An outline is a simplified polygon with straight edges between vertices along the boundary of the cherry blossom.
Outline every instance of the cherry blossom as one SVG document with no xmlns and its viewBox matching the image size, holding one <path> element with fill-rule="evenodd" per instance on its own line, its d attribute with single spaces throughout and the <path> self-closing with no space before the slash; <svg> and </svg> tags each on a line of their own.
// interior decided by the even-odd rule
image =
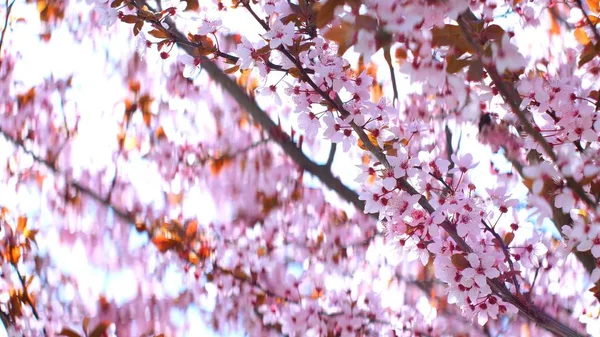
<svg viewBox="0 0 600 337">
<path fill-rule="evenodd" d="M 282 45 L 291 46 L 293 42 L 293 38 L 295 33 L 295 26 L 291 22 L 284 25 L 284 24 L 279 21 L 275 21 L 275 22 L 269 31 L 263 36 L 267 39 L 269 39 L 269 44 L 270 48 L 274 49 Z"/>
<path fill-rule="evenodd" d="M 599 67 L 594 45 L 599 32 L 593 22 L 600 10 L 590 3 L 427 1 L 168 1 L 90 0 L 84 1 L 7 2 L 0 14 L 4 23 L 0 53 L 0 180 L 1 321 L 8 334 L 28 336 L 154 335 L 243 334 L 250 336 L 478 336 L 489 335 L 570 336 L 597 335 L 600 318 L 600 222 Z"/>
</svg>

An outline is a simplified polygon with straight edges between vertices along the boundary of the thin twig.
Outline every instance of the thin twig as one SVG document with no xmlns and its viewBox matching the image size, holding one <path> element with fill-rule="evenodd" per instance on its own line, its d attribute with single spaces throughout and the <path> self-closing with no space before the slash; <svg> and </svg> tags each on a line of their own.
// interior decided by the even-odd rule
<svg viewBox="0 0 600 337">
<path fill-rule="evenodd" d="M 333 163 L 336 151 L 337 145 L 336 143 L 331 143 L 331 145 L 327 161 L 326 162 L 323 166 L 328 169 L 330 170 L 331 168 L 332 163 Z"/>
<path fill-rule="evenodd" d="M 22 276 L 19 270 L 17 265 L 15 263 L 11 263 L 13 267 L 16 272 L 24 291 L 24 299 L 26 302 L 30 307 L 32 311 L 32 313 L 35 319 L 39 321 L 40 320 L 40 316 L 35 305 L 31 299 L 29 292 L 25 290 L 27 287 L 25 278 Z M 42 329 L 44 336 L 47 336 L 47 332 L 44 326 Z"/>
<path fill-rule="evenodd" d="M 384 48 L 384 56 L 388 66 L 390 72 L 393 91 L 393 103 L 395 107 L 399 102 L 399 93 L 397 87 L 395 72 L 392 61 L 391 48 L 388 46 Z"/>
<path fill-rule="evenodd" d="M 0 36 L 0 59 L 2 56 L 1 52 L 4 40 L 5 34 L 5 33 L 8 27 L 8 20 L 13 6 L 16 0 L 13 0 L 9 6 L 9 1 L 7 0 L 5 2 L 7 9 L 7 11 L 5 17 L 4 26 L 2 32 Z"/>
</svg>

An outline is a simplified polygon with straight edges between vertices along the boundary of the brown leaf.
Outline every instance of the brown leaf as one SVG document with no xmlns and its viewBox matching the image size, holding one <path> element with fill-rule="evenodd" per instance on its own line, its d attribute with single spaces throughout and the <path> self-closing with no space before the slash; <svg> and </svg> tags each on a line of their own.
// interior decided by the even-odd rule
<svg viewBox="0 0 600 337">
<path fill-rule="evenodd" d="M 600 301 L 600 280 L 595 283 L 594 287 L 592 287 L 589 291 L 593 293 L 595 298 L 599 301 Z"/>
<path fill-rule="evenodd" d="M 75 331 L 71 329 L 67 328 L 63 328 L 57 335 L 59 336 L 76 337 L 81 337 L 81 335 Z"/>
<path fill-rule="evenodd" d="M 239 65 L 235 65 L 235 66 L 229 68 L 225 70 L 224 71 L 225 74 L 232 74 L 236 72 L 240 69 L 240 66 Z"/>
<path fill-rule="evenodd" d="M 139 81 L 137 80 L 129 80 L 128 83 L 129 90 L 130 90 L 135 93 L 139 92 L 140 90 L 141 85 Z"/>
<path fill-rule="evenodd" d="M 586 2 L 590 11 L 596 14 L 598 14 L 600 11 L 600 1 L 598 0 L 586 0 Z"/>
<path fill-rule="evenodd" d="M 577 41 L 581 44 L 583 45 L 587 45 L 590 41 L 590 40 L 587 33 L 586 32 L 583 28 L 576 28 L 574 31 L 574 36 Z"/>
<path fill-rule="evenodd" d="M 511 244 L 515 236 L 514 232 L 510 232 L 506 233 L 503 239 L 505 245 L 508 246 Z"/>
<path fill-rule="evenodd" d="M 315 3 L 313 8 L 317 14 L 316 24 L 317 28 L 323 28 L 333 20 L 334 16 L 335 8 L 340 5 L 344 5 L 344 0 L 329 0 L 325 3 Z"/>
<path fill-rule="evenodd" d="M 139 22 L 141 20 L 135 15 L 123 15 L 123 16 L 121 19 L 122 22 L 132 24 Z"/>
<path fill-rule="evenodd" d="M 89 317 L 85 317 L 83 320 L 82 325 L 82 327 L 85 333 L 87 333 L 89 325 L 90 319 Z"/>
<path fill-rule="evenodd" d="M 470 264 L 464 255 L 460 254 L 453 254 L 451 257 L 451 261 L 454 266 L 459 270 L 463 270 L 471 266 L 470 265 Z"/>
<path fill-rule="evenodd" d="M 180 244 L 181 243 L 177 240 L 173 238 L 169 238 L 163 235 L 164 234 L 159 234 L 161 235 L 155 236 L 152 240 L 152 241 L 161 253 L 164 253 Z"/>
<path fill-rule="evenodd" d="M 501 40 L 505 31 L 504 30 L 503 28 L 498 25 L 494 24 L 492 24 L 485 28 L 481 33 L 482 37 L 486 39 L 487 40 Z"/>
<path fill-rule="evenodd" d="M 288 70 L 288 73 L 293 77 L 299 79 L 303 77 L 303 75 L 301 71 L 297 68 L 292 68 Z"/>
<path fill-rule="evenodd" d="M 17 230 L 16 228 L 17 233 L 23 233 L 27 225 L 27 217 L 19 216 L 17 222 Z"/>
<path fill-rule="evenodd" d="M 185 236 L 189 239 L 195 237 L 197 233 L 198 225 L 198 220 L 196 219 L 192 220 L 187 224 Z"/>
<path fill-rule="evenodd" d="M 467 80 L 476 82 L 480 81 L 485 77 L 485 73 L 482 65 L 481 62 L 473 62 L 469 67 L 468 71 L 467 72 Z"/>
<path fill-rule="evenodd" d="M 447 64 L 446 71 L 451 74 L 453 74 L 459 71 L 470 64 L 472 64 L 470 60 L 461 59 L 457 59 L 457 57 L 453 56 L 449 56 L 447 59 Z"/>
<path fill-rule="evenodd" d="M 215 176 L 219 174 L 222 170 L 224 168 L 230 165 L 231 161 L 232 160 L 225 156 L 223 156 L 216 159 L 210 161 L 209 166 L 211 174 Z"/>
<path fill-rule="evenodd" d="M 154 100 L 154 99 L 147 94 L 145 94 L 140 97 L 138 101 L 138 105 L 142 112 L 150 114 L 151 112 L 151 105 Z"/>
<path fill-rule="evenodd" d="M 432 46 L 450 46 L 455 48 L 457 52 L 457 58 L 463 54 L 467 52 L 473 52 L 471 44 L 465 39 L 461 30 L 459 26 L 447 24 L 443 27 L 436 27 L 432 29 Z"/>
<path fill-rule="evenodd" d="M 197 0 L 187 0 L 187 5 L 185 9 L 185 11 L 195 11 L 199 9 L 199 1 Z"/>
<path fill-rule="evenodd" d="M 21 247 L 17 246 L 10 246 L 8 249 L 8 259 L 11 263 L 16 265 L 19 261 L 21 256 Z"/>
<path fill-rule="evenodd" d="M 133 32 L 136 37 L 140 32 L 143 27 L 144 23 L 145 22 L 141 20 L 136 22 L 133 28 Z"/>
<path fill-rule="evenodd" d="M 33 101 L 35 97 L 36 91 L 35 93 L 35 88 L 32 88 L 25 93 L 26 94 L 21 95 L 17 95 L 17 104 L 18 108 L 25 106 Z"/>
<path fill-rule="evenodd" d="M 101 337 L 106 331 L 112 323 L 108 321 L 102 321 L 97 325 L 89 335 L 89 337 Z"/>
<path fill-rule="evenodd" d="M 355 23 L 357 27 L 367 30 L 372 32 L 377 30 L 378 24 L 377 19 L 367 15 L 358 15 L 357 14 Z"/>
<path fill-rule="evenodd" d="M 590 43 L 586 44 L 580 56 L 580 58 L 578 63 L 578 67 L 581 67 L 592 60 L 597 56 L 598 52 L 598 42 L 595 46 L 591 41 Z"/>
<path fill-rule="evenodd" d="M 356 28 L 350 24 L 343 21 L 341 24 L 331 28 L 323 35 L 327 39 L 332 40 L 338 44 L 338 55 L 342 55 L 354 44 L 354 40 Z"/>
<path fill-rule="evenodd" d="M 120 7 L 123 2 L 123 0 L 115 0 L 111 3 L 111 7 L 114 8 Z"/>
<path fill-rule="evenodd" d="M 155 137 L 160 140 L 160 139 L 165 138 L 166 138 L 166 134 L 163 127 L 159 125 L 155 132 Z"/>
<path fill-rule="evenodd" d="M 169 37 L 168 33 L 162 30 L 154 29 L 152 30 L 151 30 L 147 33 L 150 34 L 152 36 L 160 39 L 167 38 Z"/>
</svg>

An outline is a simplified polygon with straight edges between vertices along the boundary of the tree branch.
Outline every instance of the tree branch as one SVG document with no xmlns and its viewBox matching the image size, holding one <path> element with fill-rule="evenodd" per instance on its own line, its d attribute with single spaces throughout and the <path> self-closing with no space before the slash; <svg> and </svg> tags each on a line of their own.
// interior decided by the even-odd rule
<svg viewBox="0 0 600 337">
<path fill-rule="evenodd" d="M 1 57 L 1 52 L 4 41 L 5 33 L 8 27 L 8 21 L 10 14 L 10 13 L 15 2 L 15 0 L 14 0 L 9 4 L 8 0 L 5 1 L 6 4 L 7 10 L 5 17 L 4 26 L 2 32 L 0 36 L 0 59 Z"/>
</svg>

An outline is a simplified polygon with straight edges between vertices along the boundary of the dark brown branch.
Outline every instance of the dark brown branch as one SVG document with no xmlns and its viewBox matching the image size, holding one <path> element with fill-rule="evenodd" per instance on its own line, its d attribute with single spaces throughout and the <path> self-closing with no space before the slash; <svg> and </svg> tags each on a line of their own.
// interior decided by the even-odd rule
<svg viewBox="0 0 600 337">
<path fill-rule="evenodd" d="M 335 143 L 331 143 L 331 145 L 327 161 L 326 162 L 323 166 L 329 170 L 331 170 L 331 166 L 334 160 L 337 147 L 337 144 Z"/>
<path fill-rule="evenodd" d="M 391 48 L 388 46 L 384 48 L 384 56 L 388 66 L 390 72 L 393 91 L 394 96 L 393 97 L 393 103 L 394 105 L 399 104 L 399 93 L 397 87 L 395 72 L 392 61 Z"/>
<path fill-rule="evenodd" d="M 228 76 L 212 61 L 202 55 L 201 62 L 203 68 L 213 80 L 219 84 L 235 101 L 249 113 L 252 117 L 286 153 L 298 166 L 318 178 L 323 184 L 360 210 L 364 210 L 364 202 L 359 199 L 357 193 L 343 184 L 333 173 L 322 166 L 314 162 L 304 154 L 287 134 L 283 134 L 265 111 L 261 109 L 255 101 L 251 98 Z M 171 31 L 175 43 L 183 50 L 190 55 L 194 55 L 193 48 L 187 43 L 182 43 L 188 39 L 180 32 L 174 29 Z M 174 27 L 171 21 L 171 27 Z"/>
</svg>

